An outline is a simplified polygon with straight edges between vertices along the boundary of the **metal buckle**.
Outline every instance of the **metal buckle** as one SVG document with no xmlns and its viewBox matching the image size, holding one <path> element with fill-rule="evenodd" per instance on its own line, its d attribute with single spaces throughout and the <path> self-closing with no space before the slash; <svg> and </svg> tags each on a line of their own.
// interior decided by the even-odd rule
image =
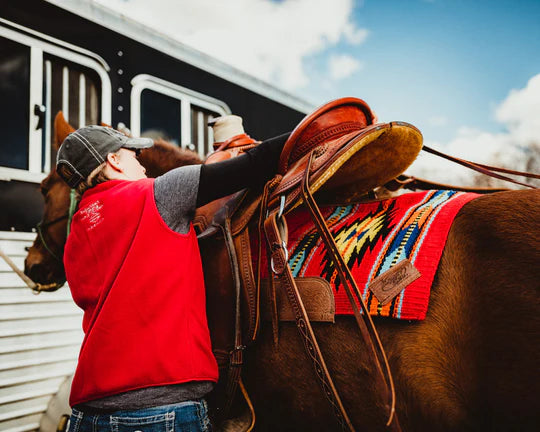
<svg viewBox="0 0 540 432">
<path fill-rule="evenodd" d="M 285 258 L 285 262 L 288 262 L 289 256 L 288 257 L 288 252 L 285 241 L 282 241 L 281 245 L 279 246 L 284 250 Z M 274 274 L 278 274 L 276 270 L 275 270 L 273 257 L 272 255 L 270 262 L 271 269 Z"/>
<path fill-rule="evenodd" d="M 280 198 L 280 208 L 278 213 L 277 218 L 281 218 L 283 215 L 285 204 L 285 195 L 281 195 Z"/>
</svg>

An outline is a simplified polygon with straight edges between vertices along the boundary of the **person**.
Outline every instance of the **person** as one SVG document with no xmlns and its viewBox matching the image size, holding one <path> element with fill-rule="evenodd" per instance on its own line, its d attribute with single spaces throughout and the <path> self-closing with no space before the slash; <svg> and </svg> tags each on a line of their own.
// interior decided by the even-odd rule
<svg viewBox="0 0 540 432">
<path fill-rule="evenodd" d="M 64 140 L 57 154 L 57 171 L 66 183 L 81 194 L 78 210 L 74 215 L 64 254 L 65 273 L 74 301 L 84 310 L 83 323 L 84 336 L 70 395 L 71 415 L 69 431 L 121 430 L 168 431 L 211 431 L 205 398 L 218 378 L 217 364 L 212 352 L 206 316 L 204 281 L 197 240 L 191 221 L 197 207 L 255 184 L 262 184 L 274 175 L 286 135 L 266 141 L 236 158 L 213 164 L 179 167 L 155 179 L 147 178 L 143 167 L 136 158 L 138 152 L 153 145 L 153 141 L 146 138 L 130 138 L 110 128 L 99 126 L 86 126 L 72 133 Z"/>
</svg>

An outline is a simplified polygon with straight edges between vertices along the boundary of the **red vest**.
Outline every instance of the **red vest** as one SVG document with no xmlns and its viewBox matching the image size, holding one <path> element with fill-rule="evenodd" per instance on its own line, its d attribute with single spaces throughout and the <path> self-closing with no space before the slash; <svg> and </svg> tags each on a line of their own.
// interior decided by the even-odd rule
<svg viewBox="0 0 540 432">
<path fill-rule="evenodd" d="M 212 352 L 206 317 L 205 290 L 199 249 L 193 226 L 187 234 L 179 234 L 169 228 L 158 213 L 153 192 L 153 178 L 136 181 L 111 180 L 92 188 L 84 194 L 77 212 L 74 216 L 64 255 L 65 272 L 74 300 L 84 311 L 83 328 L 85 333 L 71 390 L 70 405 L 75 405 L 114 394 L 147 387 L 203 380 L 218 381 L 218 368 Z"/>
</svg>

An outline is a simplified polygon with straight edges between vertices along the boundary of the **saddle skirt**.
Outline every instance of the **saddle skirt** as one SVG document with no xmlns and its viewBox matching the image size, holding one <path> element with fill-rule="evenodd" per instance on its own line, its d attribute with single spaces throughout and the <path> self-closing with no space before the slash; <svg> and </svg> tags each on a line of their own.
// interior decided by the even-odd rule
<svg viewBox="0 0 540 432">
<path fill-rule="evenodd" d="M 480 195 L 470 193 L 442 190 L 406 194 L 395 198 L 381 201 L 320 208 L 340 251 L 351 271 L 367 304 L 371 315 L 410 320 L 424 320 L 428 309 L 430 290 L 447 237 L 451 225 L 456 215 L 463 205 Z M 291 211 L 287 216 L 289 265 L 295 278 L 321 276 L 329 282 L 334 291 L 336 314 L 345 315 L 353 313 L 345 291 L 341 286 L 335 266 L 310 218 L 309 212 L 302 206 Z M 378 277 L 404 260 L 409 260 L 420 273 L 420 277 L 408 285 L 385 305 L 381 304 L 370 289 L 370 284 Z M 263 277 L 268 277 L 264 247 L 261 259 Z M 252 251 L 256 250 L 256 236 L 251 236 Z M 255 254 L 252 255 L 254 269 L 258 265 Z"/>
</svg>

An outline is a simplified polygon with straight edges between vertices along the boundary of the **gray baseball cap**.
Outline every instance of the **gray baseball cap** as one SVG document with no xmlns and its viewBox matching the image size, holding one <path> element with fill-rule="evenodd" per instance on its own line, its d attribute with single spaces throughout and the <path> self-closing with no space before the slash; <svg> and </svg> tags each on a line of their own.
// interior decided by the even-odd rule
<svg viewBox="0 0 540 432">
<path fill-rule="evenodd" d="M 116 152 L 121 148 L 133 149 L 134 150 L 148 148 L 154 145 L 154 140 L 147 138 L 131 138 L 111 128 L 101 126 L 93 125 L 81 128 L 67 136 L 58 150 L 56 166 L 57 171 L 61 178 L 72 188 L 74 188 L 89 176 L 93 170 L 106 161 L 108 154 Z"/>
</svg>

